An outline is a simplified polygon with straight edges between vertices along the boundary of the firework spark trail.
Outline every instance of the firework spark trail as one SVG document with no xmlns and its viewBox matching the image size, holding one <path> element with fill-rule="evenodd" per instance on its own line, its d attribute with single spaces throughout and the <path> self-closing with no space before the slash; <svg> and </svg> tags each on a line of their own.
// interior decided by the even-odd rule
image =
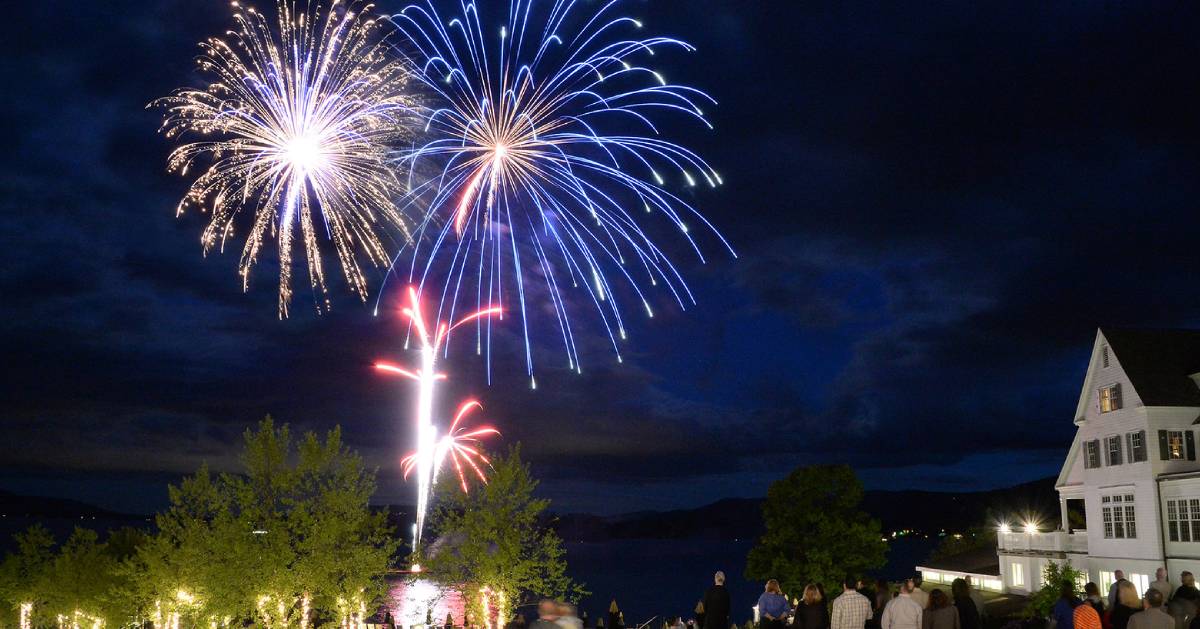
<svg viewBox="0 0 1200 629">
<path fill-rule="evenodd" d="M 556 0 L 534 6 L 533 0 L 511 0 L 505 24 L 485 34 L 477 3 L 460 2 L 460 14 L 445 20 L 431 2 L 410 5 L 390 19 L 407 36 L 405 53 L 433 102 L 424 109 L 425 137 L 399 160 L 414 173 L 425 160 L 437 165 L 438 173 L 427 181 L 410 185 L 411 195 L 429 195 L 429 212 L 447 214 L 440 228 L 427 222 L 418 230 L 432 235 L 416 243 L 409 276 L 425 286 L 443 249 L 451 250 L 440 309 L 453 313 L 459 299 L 504 304 L 504 282 L 515 284 L 517 309 L 521 312 L 527 373 L 535 387 L 526 300 L 526 273 L 538 269 L 557 320 L 569 368 L 582 369 L 563 290 L 582 286 L 599 314 L 617 358 L 621 358 L 617 339 L 627 336 L 622 310 L 612 289 L 615 277 L 632 287 L 648 316 L 654 314 L 643 287 L 664 283 L 682 309 L 695 302 L 679 271 L 642 226 L 641 214 L 659 214 L 705 260 L 684 218 L 695 218 L 733 252 L 726 241 L 694 207 L 667 188 L 666 172 L 690 188 L 700 179 L 715 187 L 722 178 L 692 150 L 658 137 L 657 113 L 679 113 L 708 125 L 698 102 L 716 102 L 696 88 L 674 84 L 642 64 L 660 48 L 693 49 L 688 43 L 670 37 L 625 35 L 642 27 L 637 20 L 614 13 L 619 0 L 600 3 L 593 14 L 575 0 Z M 490 325 L 478 333 L 486 337 L 490 380 Z"/>
<path fill-rule="evenodd" d="M 436 363 L 439 353 L 444 351 L 452 330 L 466 323 L 501 314 L 500 307 L 485 307 L 468 315 L 452 325 L 439 321 L 431 328 L 427 325 L 421 306 L 420 296 L 416 288 L 408 287 L 409 305 L 401 310 L 402 314 L 409 322 L 411 334 L 417 340 L 421 363 L 420 369 L 414 370 L 383 362 L 376 362 L 375 369 L 415 380 L 419 384 L 415 417 L 417 444 L 416 452 L 405 457 L 402 462 L 405 479 L 416 470 L 418 499 L 413 551 L 419 546 L 431 494 L 439 470 L 448 455 L 455 464 L 465 492 L 466 479 L 461 466 L 464 461 L 482 478 L 483 474 L 475 462 L 476 458 L 487 464 L 487 458 L 471 444 L 489 434 L 499 434 L 495 429 L 488 427 L 472 430 L 458 429 L 459 422 L 479 404 L 470 399 L 461 406 L 445 436 L 439 440 L 437 426 L 434 419 L 434 390 L 436 381 L 446 379 L 446 375 L 436 371 Z"/>
<path fill-rule="evenodd" d="M 289 0 L 278 0 L 275 29 L 264 14 L 233 2 L 237 30 L 229 32 L 230 42 L 214 37 L 201 44 L 198 68 L 211 82 L 206 89 L 182 89 L 153 103 L 166 109 L 162 130 L 167 137 L 201 136 L 173 150 L 167 166 L 184 175 L 203 158 L 208 162 L 177 208 L 179 215 L 192 205 L 212 214 L 201 238 L 205 254 L 235 236 L 235 219 L 245 210 L 252 214 L 239 266 L 245 291 L 266 238 L 277 237 L 279 252 L 279 314 L 286 317 L 292 296 L 293 239 L 298 228 L 306 256 L 309 279 L 319 311 L 330 306 L 318 236 L 322 229 L 334 248 L 349 287 L 365 301 L 369 287 L 359 263 L 360 255 L 375 266 L 388 265 L 390 252 L 384 244 L 386 229 L 408 234 L 404 217 L 392 202 L 401 187 L 388 155 L 394 144 L 410 135 L 412 104 L 407 89 L 410 74 L 402 60 L 396 58 L 369 5 L 347 7 L 334 0 L 327 11 L 297 12 Z"/>
<path fill-rule="evenodd" d="M 492 426 L 484 426 L 477 428 L 459 428 L 459 424 L 467 415 L 476 410 L 482 410 L 482 405 L 476 400 L 470 399 L 461 403 L 453 421 L 446 434 L 438 440 L 434 453 L 432 483 L 436 485 L 438 475 L 448 458 L 454 465 L 462 490 L 468 493 L 467 474 L 463 467 L 463 463 L 485 484 L 488 479 L 478 464 L 490 465 L 490 461 L 478 446 L 484 437 L 501 434 Z M 405 479 L 420 462 L 420 452 L 415 452 L 405 456 L 401 463 Z"/>
</svg>

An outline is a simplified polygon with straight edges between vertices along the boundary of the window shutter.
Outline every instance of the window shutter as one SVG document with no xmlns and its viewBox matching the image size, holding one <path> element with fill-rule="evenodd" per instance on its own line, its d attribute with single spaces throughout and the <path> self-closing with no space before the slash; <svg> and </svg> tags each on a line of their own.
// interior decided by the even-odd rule
<svg viewBox="0 0 1200 629">
<path fill-rule="evenodd" d="M 1158 437 L 1160 453 L 1160 460 L 1165 461 L 1169 460 L 1168 443 L 1168 436 L 1166 430 L 1158 430 Z"/>
<path fill-rule="evenodd" d="M 1196 461 L 1196 455 L 1194 435 L 1193 431 L 1189 429 L 1185 433 L 1186 450 L 1187 460 L 1192 461 Z"/>
<path fill-rule="evenodd" d="M 1133 463 L 1137 461 L 1136 452 L 1135 452 L 1132 438 L 1134 433 L 1126 433 L 1126 454 L 1128 463 Z"/>
<path fill-rule="evenodd" d="M 1141 445 L 1140 452 L 1139 461 L 1147 461 L 1147 453 L 1146 432 L 1147 431 L 1143 430 L 1138 433 L 1140 436 Z"/>
<path fill-rule="evenodd" d="M 1122 408 L 1121 399 L 1121 388 L 1119 382 L 1113 386 L 1112 393 L 1112 406 L 1113 410 L 1117 410 Z"/>
</svg>

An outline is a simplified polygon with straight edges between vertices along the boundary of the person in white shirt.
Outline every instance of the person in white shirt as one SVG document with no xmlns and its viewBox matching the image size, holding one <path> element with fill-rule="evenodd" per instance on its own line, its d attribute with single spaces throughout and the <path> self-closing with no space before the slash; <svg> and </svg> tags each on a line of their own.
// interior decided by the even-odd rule
<svg viewBox="0 0 1200 629">
<path fill-rule="evenodd" d="M 911 579 L 901 586 L 900 594 L 890 601 L 885 608 L 881 618 L 882 629 L 922 629 L 923 607 L 913 599 L 914 584 Z"/>
<path fill-rule="evenodd" d="M 574 605 L 563 603 L 558 603 L 557 608 L 557 618 L 554 623 L 562 629 L 583 629 L 583 622 L 577 615 L 577 611 Z"/>
<path fill-rule="evenodd" d="M 918 603 L 922 609 L 927 609 L 929 606 L 929 594 L 922 589 L 921 590 L 922 578 L 919 574 L 910 580 L 913 586 L 911 595 L 912 599 Z"/>
<path fill-rule="evenodd" d="M 1167 578 L 1167 573 L 1165 568 L 1161 567 L 1156 570 L 1156 580 L 1150 584 L 1150 587 L 1159 591 L 1164 595 L 1164 601 L 1169 601 L 1173 593 L 1173 588 Z"/>
</svg>

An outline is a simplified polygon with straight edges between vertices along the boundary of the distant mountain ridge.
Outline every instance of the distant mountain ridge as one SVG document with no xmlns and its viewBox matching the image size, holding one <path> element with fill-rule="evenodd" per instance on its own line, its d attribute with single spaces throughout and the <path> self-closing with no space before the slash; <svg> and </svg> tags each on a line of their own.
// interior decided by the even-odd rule
<svg viewBox="0 0 1200 629">
<path fill-rule="evenodd" d="M 867 514 L 880 521 L 884 532 L 908 530 L 930 535 L 944 531 L 953 533 L 984 524 L 989 514 L 1018 522 L 1031 515 L 1055 521 L 1058 514 L 1055 479 L 1051 477 L 1002 489 L 959 493 L 912 490 L 892 491 L 865 491 L 863 507 Z M 565 541 L 600 541 L 612 539 L 692 539 L 725 540 L 754 539 L 762 535 L 761 498 L 727 498 L 696 508 L 665 511 L 650 511 L 608 516 L 579 513 L 552 515 L 549 521 Z M 151 522 L 149 516 L 119 513 L 74 500 L 48 497 L 26 496 L 0 490 L 0 515 L 7 519 L 34 520 L 98 520 L 113 524 Z M 402 529 L 413 507 L 405 505 L 388 506 L 393 524 Z"/>
<path fill-rule="evenodd" d="M 879 520 L 885 532 L 911 530 L 921 534 L 933 535 L 943 531 L 953 533 L 986 524 L 989 517 L 1022 521 L 1028 517 L 1052 520 L 1058 516 L 1057 495 L 1054 489 L 1055 477 L 1050 477 L 1007 488 L 976 492 L 938 492 L 915 490 L 889 491 L 872 490 L 864 492 L 863 509 L 868 515 Z M 762 535 L 761 498 L 726 498 L 697 508 L 643 513 L 637 515 L 601 516 L 575 513 L 559 515 L 554 526 L 563 538 L 570 541 L 601 541 L 607 539 L 754 539 Z"/>
<path fill-rule="evenodd" d="M 116 512 L 76 500 L 50 497 L 22 495 L 0 490 L 0 516 L 12 518 L 84 518 L 82 519 L 99 518 L 114 520 L 144 520 L 147 516 Z"/>
</svg>

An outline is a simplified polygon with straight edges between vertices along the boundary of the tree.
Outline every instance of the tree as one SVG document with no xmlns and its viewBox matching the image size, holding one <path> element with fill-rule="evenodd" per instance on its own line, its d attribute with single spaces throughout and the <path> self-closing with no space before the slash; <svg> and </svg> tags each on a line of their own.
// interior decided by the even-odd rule
<svg viewBox="0 0 1200 629">
<path fill-rule="evenodd" d="M 995 526 L 985 525 L 973 527 L 961 534 L 946 535 L 930 554 L 929 561 L 936 563 L 961 554 L 984 549 L 995 550 L 997 543 Z"/>
<path fill-rule="evenodd" d="M 1050 561 L 1043 570 L 1043 587 L 1031 596 L 1029 602 L 1024 611 L 1026 617 L 1048 617 L 1061 594 L 1062 585 L 1070 584 L 1072 588 L 1079 589 L 1081 583 L 1086 581 L 1086 574 L 1072 567 L 1068 559 L 1060 564 Z"/>
<path fill-rule="evenodd" d="M 521 461 L 519 446 L 510 449 L 506 456 L 493 459 L 493 466 L 487 484 L 478 484 L 465 494 L 454 477 L 445 474 L 439 481 L 430 526 L 437 539 L 416 558 L 432 578 L 446 585 L 467 588 L 466 592 L 481 592 L 484 588 L 496 594 L 497 605 L 502 596 L 508 608 L 528 602 L 537 597 L 549 597 L 576 600 L 587 593 L 582 586 L 568 577 L 561 539 L 544 524 L 543 514 L 550 501 L 533 497 L 537 482 L 531 476 L 527 465 Z M 471 617 L 480 618 L 485 614 L 475 596 L 467 596 Z M 508 618 L 508 609 L 498 609 L 501 618 Z"/>
<path fill-rule="evenodd" d="M 101 624 L 119 626 L 127 624 L 133 617 L 125 593 L 130 590 L 129 575 L 122 571 L 121 563 L 134 553 L 143 536 L 140 532 L 127 528 L 116 530 L 102 544 L 94 531 L 76 528 L 66 542 L 56 549 L 53 537 L 39 524 L 16 536 L 19 551 L 8 556 L 0 569 L 0 597 L 9 604 L 15 619 L 22 605 L 29 605 L 31 626 L 47 626 L 68 624 L 91 627 Z"/>
<path fill-rule="evenodd" d="M 371 511 L 368 502 L 375 489 L 374 471 L 366 471 L 359 456 L 343 447 L 338 427 L 327 433 L 323 442 L 310 432 L 295 446 L 287 425 L 276 427 L 269 416 L 256 431 L 246 430 L 242 474 L 213 476 L 206 467 L 169 490 L 171 507 L 156 518 L 159 533 L 142 548 L 132 566 L 144 575 L 137 597 L 145 614 L 161 622 L 176 614 L 198 620 L 269 626 L 313 624 L 366 610 L 382 598 L 387 588 L 383 580 L 399 542 L 393 537 L 384 512 Z"/>
<path fill-rule="evenodd" d="M 95 531 L 77 527 L 61 548 L 51 565 L 47 579 L 45 609 L 56 617 L 71 618 L 78 620 L 97 619 L 109 620 L 106 613 L 106 595 L 116 572 L 117 564 L 114 558 L 105 552 L 105 546 L 101 544 Z M 86 626 L 94 624 L 87 621 Z"/>
<path fill-rule="evenodd" d="M 859 510 L 863 489 L 852 469 L 843 465 L 818 465 L 797 468 L 786 477 L 771 484 L 762 510 L 766 532 L 749 554 L 745 571 L 747 578 L 759 580 L 778 579 L 785 591 L 797 593 L 809 582 L 822 584 L 827 592 L 836 591 L 846 573 L 861 574 L 884 566 L 887 545 L 882 539 L 879 523 Z"/>
<path fill-rule="evenodd" d="M 53 614 L 48 614 L 46 604 L 48 579 L 54 556 L 54 538 L 42 524 L 36 524 L 15 536 L 17 551 L 8 555 L 0 566 L 0 598 L 5 604 L 5 626 L 17 626 L 18 611 L 21 605 L 28 603 L 32 604 L 34 625 L 50 625 L 53 621 Z"/>
</svg>

